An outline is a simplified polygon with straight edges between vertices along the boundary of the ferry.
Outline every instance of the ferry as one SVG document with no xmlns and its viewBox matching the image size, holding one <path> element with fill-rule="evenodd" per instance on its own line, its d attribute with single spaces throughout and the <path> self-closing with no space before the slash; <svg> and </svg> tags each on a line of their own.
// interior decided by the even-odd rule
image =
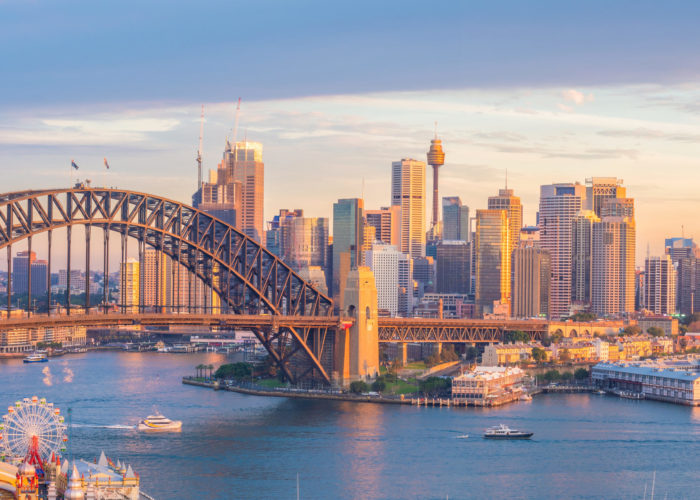
<svg viewBox="0 0 700 500">
<path fill-rule="evenodd" d="M 142 431 L 164 431 L 177 432 L 181 431 L 182 421 L 173 421 L 163 416 L 163 415 L 156 411 L 154 415 L 150 415 L 143 420 L 139 422 L 137 428 Z"/>
<path fill-rule="evenodd" d="M 532 437 L 534 433 L 530 432 L 512 429 L 507 426 L 503 424 L 498 425 L 500 426 L 491 427 L 486 430 L 483 437 L 491 439 L 528 439 Z"/>
<path fill-rule="evenodd" d="M 30 354 L 23 359 L 24 364 L 25 363 L 42 363 L 50 361 L 45 353 L 40 353 L 36 352 L 31 354 Z"/>
</svg>

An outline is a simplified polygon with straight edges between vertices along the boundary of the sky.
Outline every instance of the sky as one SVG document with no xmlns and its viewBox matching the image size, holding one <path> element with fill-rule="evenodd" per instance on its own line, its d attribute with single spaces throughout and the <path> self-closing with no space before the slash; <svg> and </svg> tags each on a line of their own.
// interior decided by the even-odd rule
<svg viewBox="0 0 700 500">
<path fill-rule="evenodd" d="M 423 160 L 436 126 L 443 141 L 447 162 L 441 170 L 440 196 L 459 196 L 473 210 L 486 207 L 486 198 L 507 183 L 522 199 L 526 224 L 535 222 L 540 185 L 603 176 L 621 177 L 636 203 L 638 261 L 649 251 L 660 254 L 665 236 L 700 236 L 700 167 L 700 29 L 700 2 L 560 2 L 328 1 L 114 2 L 0 0 L 0 168 L 4 181 L 1 191 L 68 186 L 71 158 L 80 165 L 79 176 L 100 184 L 140 190 L 188 202 L 195 188 L 200 106 L 205 104 L 204 168 L 215 169 L 233 125 L 237 97 L 242 98 L 238 138 L 264 143 L 266 221 L 281 208 L 303 208 L 307 216 L 331 216 L 334 200 L 364 195 L 368 209 L 389 205 L 391 162 L 406 157 Z M 111 163 L 108 174 L 102 166 L 103 156 Z"/>
</svg>

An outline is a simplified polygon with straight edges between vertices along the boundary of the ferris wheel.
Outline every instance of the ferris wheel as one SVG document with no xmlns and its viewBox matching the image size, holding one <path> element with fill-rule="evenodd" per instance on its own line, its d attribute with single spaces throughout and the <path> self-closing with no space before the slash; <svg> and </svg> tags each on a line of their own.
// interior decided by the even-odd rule
<svg viewBox="0 0 700 500">
<path fill-rule="evenodd" d="M 8 408 L 7 414 L 3 415 L 0 425 L 0 455 L 23 458 L 31 454 L 35 454 L 44 462 L 51 458 L 51 455 L 65 450 L 65 444 L 68 438 L 65 434 L 66 426 L 59 409 L 54 407 L 53 403 L 47 403 L 44 398 L 39 399 L 35 396 L 17 402 Z"/>
</svg>

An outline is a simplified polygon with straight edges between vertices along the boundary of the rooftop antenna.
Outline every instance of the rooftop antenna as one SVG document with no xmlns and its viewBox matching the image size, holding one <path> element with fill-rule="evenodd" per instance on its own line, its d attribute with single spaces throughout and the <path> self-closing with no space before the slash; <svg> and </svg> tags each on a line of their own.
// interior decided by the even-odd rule
<svg viewBox="0 0 700 500">
<path fill-rule="evenodd" d="M 437 137 L 437 123 L 439 122 L 435 121 L 434 124 L 434 139 L 437 139 L 438 135 Z"/>
<path fill-rule="evenodd" d="M 505 188 L 507 191 L 508 187 L 508 171 L 506 167 L 505 172 Z"/>
<path fill-rule="evenodd" d="M 647 261 L 650 257 L 650 245 L 648 241 L 647 246 L 647 256 L 646 254 Z"/>
<path fill-rule="evenodd" d="M 234 150 L 237 138 L 237 133 L 239 121 L 241 99 L 239 96 L 237 103 L 236 111 L 235 113 L 234 126 L 232 136 L 233 141 L 234 145 Z"/>
<path fill-rule="evenodd" d="M 361 194 L 361 198 L 364 202 L 365 192 L 365 179 L 363 175 L 362 180 L 362 182 L 361 187 L 362 185 Z"/>
<path fill-rule="evenodd" d="M 684 240 L 684 225 L 681 226 L 682 232 L 682 237 Z"/>
<path fill-rule="evenodd" d="M 204 106 L 202 103 L 201 109 L 200 128 L 199 141 L 199 145 L 197 157 L 198 171 L 198 189 L 202 188 L 202 160 L 203 138 L 204 112 Z"/>
</svg>

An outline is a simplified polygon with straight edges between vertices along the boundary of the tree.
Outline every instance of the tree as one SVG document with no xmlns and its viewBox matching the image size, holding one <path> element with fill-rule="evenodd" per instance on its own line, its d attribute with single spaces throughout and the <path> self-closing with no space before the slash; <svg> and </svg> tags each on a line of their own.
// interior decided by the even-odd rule
<svg viewBox="0 0 700 500">
<path fill-rule="evenodd" d="M 597 314 L 590 312 L 578 312 L 570 317 L 571 320 L 577 322 L 591 322 L 597 320 Z"/>
<path fill-rule="evenodd" d="M 546 359 L 546 353 L 545 349 L 537 347 L 533 347 L 531 355 L 533 360 L 539 363 L 540 362 L 544 362 Z"/>
<path fill-rule="evenodd" d="M 350 391 L 355 394 L 360 394 L 365 393 L 369 391 L 369 387 L 368 384 L 363 381 L 353 381 L 350 385 Z"/>
<path fill-rule="evenodd" d="M 386 388 L 386 382 L 384 378 L 380 376 L 373 382 L 371 387 L 373 391 L 378 392 L 383 392 Z"/>
<path fill-rule="evenodd" d="M 225 379 L 232 378 L 240 381 L 251 377 L 252 373 L 252 367 L 249 363 L 237 362 L 237 363 L 221 365 L 214 374 L 214 377 L 218 379 Z M 210 367 L 204 364 L 204 368 L 207 369 Z"/>
<path fill-rule="evenodd" d="M 561 379 L 566 382 L 571 381 L 574 377 L 574 373 L 571 372 L 571 371 L 561 372 Z"/>
<path fill-rule="evenodd" d="M 201 364 L 200 364 L 196 366 L 197 378 L 201 378 L 202 376 L 202 371 L 205 365 Z"/>
<path fill-rule="evenodd" d="M 514 331 L 506 332 L 504 338 L 505 342 L 521 342 L 526 343 L 530 341 L 530 336 L 523 331 L 518 330 Z"/>
<path fill-rule="evenodd" d="M 590 372 L 585 368 L 577 368 L 574 373 L 574 377 L 577 381 L 581 381 L 589 378 L 590 374 Z"/>
<path fill-rule="evenodd" d="M 479 348 L 471 346 L 466 348 L 465 355 L 466 360 L 476 360 L 480 354 Z"/>
<path fill-rule="evenodd" d="M 561 379 L 561 375 L 558 370 L 552 369 L 554 370 L 549 370 L 543 374 L 543 379 L 548 382 L 552 382 L 557 381 Z"/>
<path fill-rule="evenodd" d="M 448 395 L 451 390 L 451 379 L 448 379 L 440 377 L 428 377 L 428 378 L 419 382 L 419 391 L 427 395 L 431 396 Z"/>
<path fill-rule="evenodd" d="M 623 329 L 621 334 L 624 335 L 637 335 L 641 333 L 642 333 L 642 328 L 637 325 L 629 325 Z"/>
<path fill-rule="evenodd" d="M 567 363 L 571 360 L 571 356 L 568 349 L 564 348 L 559 354 L 559 361 L 563 363 Z"/>
<path fill-rule="evenodd" d="M 459 357 L 456 353 L 453 345 L 449 344 L 444 346 L 440 355 L 441 362 L 447 362 L 458 361 Z"/>
<path fill-rule="evenodd" d="M 655 337 L 665 336 L 665 334 L 664 330 L 660 328 L 655 326 L 652 326 L 647 329 L 647 333 Z"/>
</svg>

